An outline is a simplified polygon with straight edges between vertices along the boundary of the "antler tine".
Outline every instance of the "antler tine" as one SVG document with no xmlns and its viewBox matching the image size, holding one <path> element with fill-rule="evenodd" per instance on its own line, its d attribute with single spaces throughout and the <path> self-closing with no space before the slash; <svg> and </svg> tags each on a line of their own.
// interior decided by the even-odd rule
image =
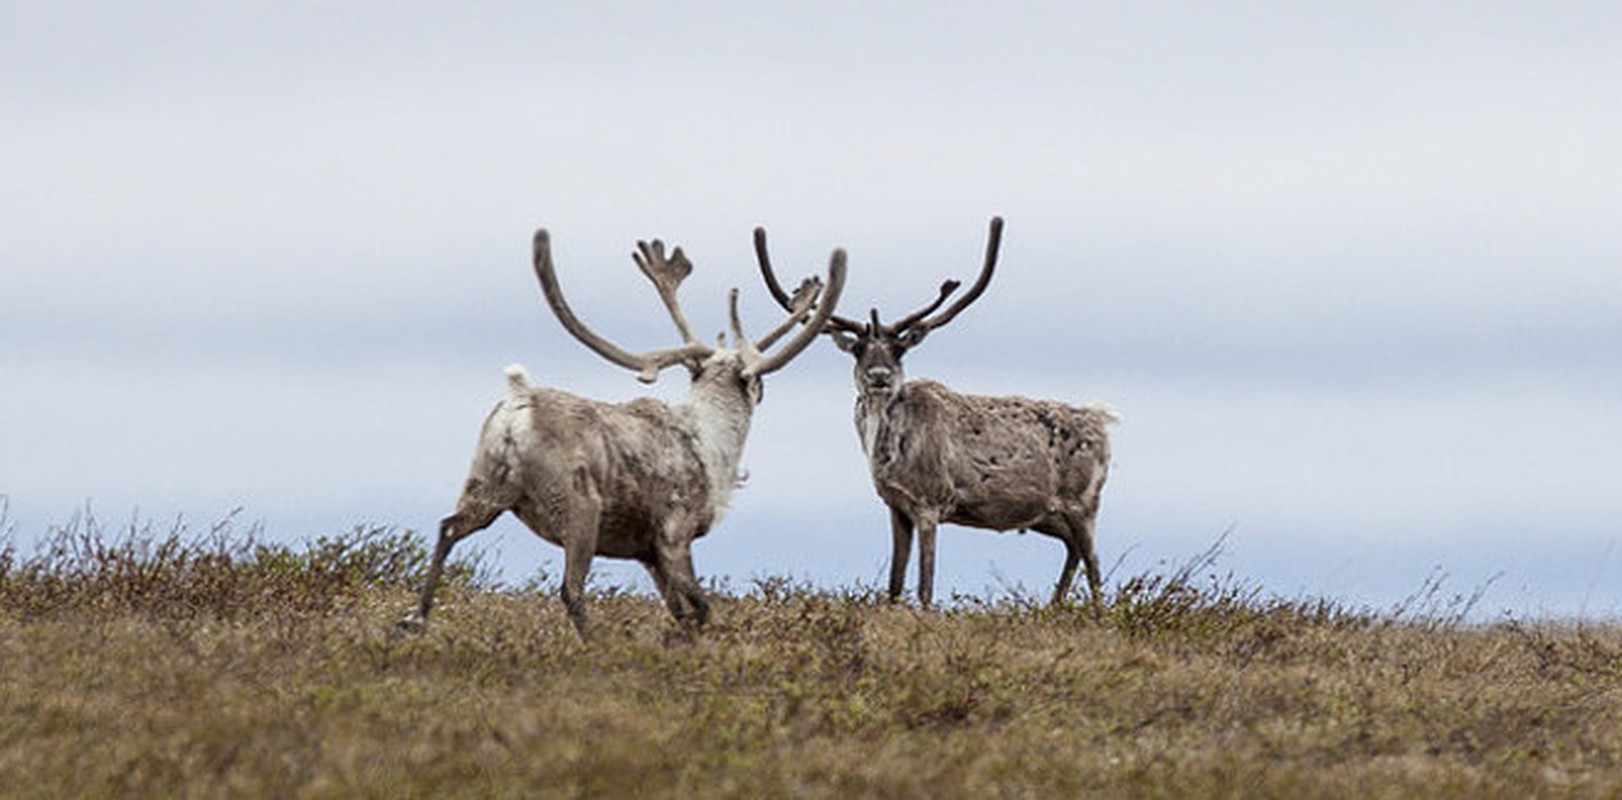
<svg viewBox="0 0 1622 800">
<path fill-rule="evenodd" d="M 795 300 L 785 291 L 775 275 L 768 252 L 765 227 L 755 227 L 753 235 L 754 247 L 763 279 L 771 296 L 785 310 L 793 312 L 795 308 Z M 824 326 L 827 330 L 841 330 L 853 333 L 859 333 L 865 329 L 862 323 L 836 315 L 830 315 Z"/>
<path fill-rule="evenodd" d="M 537 230 L 533 241 L 534 268 L 544 296 L 554 314 L 567 331 L 588 348 L 612 363 L 638 372 L 638 379 L 645 383 L 653 383 L 662 369 L 712 352 L 707 346 L 694 341 L 677 348 L 634 354 L 626 351 L 597 334 L 580 321 L 567 304 L 559 287 L 550 251 L 549 233 L 543 228 Z"/>
<path fill-rule="evenodd" d="M 676 297 L 676 292 L 681 282 L 692 273 L 692 264 L 678 245 L 667 258 L 662 240 L 655 239 L 651 242 L 638 241 L 633 257 L 639 268 L 654 284 L 657 292 L 686 344 L 695 344 L 700 342 L 686 318 Z"/>
<path fill-rule="evenodd" d="M 749 373 L 756 376 L 762 376 L 782 368 L 808 346 L 825 328 L 843 290 L 846 268 L 846 252 L 842 249 L 835 249 L 831 255 L 827 280 L 820 293 L 816 306 L 816 311 L 797 334 L 760 362 L 749 367 Z M 791 316 L 797 316 L 799 312 L 794 312 L 791 307 Z M 803 283 L 800 292 L 806 291 Z"/>
<path fill-rule="evenodd" d="M 766 351 L 780 338 L 791 330 L 810 313 L 823 287 L 822 281 L 816 277 L 804 279 L 791 298 L 790 315 L 775 328 L 755 341 L 754 346 L 759 351 Z"/>
<path fill-rule="evenodd" d="M 1003 224 L 1002 217 L 993 217 L 990 224 L 984 262 L 980 274 L 970 289 L 945 311 L 933 318 L 920 321 L 916 324 L 925 331 L 945 325 L 981 295 L 989 284 L 995 268 L 999 250 Z"/>
<path fill-rule="evenodd" d="M 776 277 L 772 268 L 768 251 L 766 229 L 758 225 L 753 232 L 753 244 L 764 282 L 773 299 L 786 310 L 792 310 L 792 303 L 790 297 L 784 290 Z"/>
<path fill-rule="evenodd" d="M 955 280 L 948 280 L 943 282 L 937 298 L 928 305 L 889 326 L 884 326 L 884 330 L 892 334 L 899 334 L 922 320 L 941 306 L 948 298 L 962 284 Z"/>
<path fill-rule="evenodd" d="M 739 290 L 735 287 L 729 290 L 728 299 L 730 325 L 736 347 L 748 355 L 755 357 L 759 356 L 760 347 L 749 340 L 743 332 L 738 309 Z"/>
</svg>

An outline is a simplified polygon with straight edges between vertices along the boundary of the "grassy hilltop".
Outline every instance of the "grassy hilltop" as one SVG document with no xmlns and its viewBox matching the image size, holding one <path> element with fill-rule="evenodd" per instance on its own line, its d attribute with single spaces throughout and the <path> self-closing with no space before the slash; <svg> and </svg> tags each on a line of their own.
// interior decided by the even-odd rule
<svg viewBox="0 0 1622 800">
<path fill-rule="evenodd" d="M 1422 592 L 1409 607 L 1376 613 L 1313 601 L 1273 599 L 1209 572 L 1210 553 L 1171 570 L 1116 582 L 1100 622 L 1081 605 L 1048 610 L 1022 597 L 958 598 L 941 613 L 886 604 L 872 590 L 822 590 L 775 579 L 717 592 L 711 626 L 694 642 L 681 641 L 657 599 L 604 588 L 589 598 L 595 638 L 582 644 L 548 590 L 495 588 L 474 562 L 461 561 L 425 636 L 392 634 L 426 558 L 420 540 L 385 530 L 361 530 L 294 548 L 264 545 L 221 529 L 199 538 L 134 530 L 110 542 L 89 523 L 62 529 L 39 555 L 23 556 L 0 542 L 0 797 L 440 796 L 929 797 L 1614 797 L 1622 795 L 1622 630 L 1608 624 L 1462 623 L 1458 606 Z"/>
</svg>

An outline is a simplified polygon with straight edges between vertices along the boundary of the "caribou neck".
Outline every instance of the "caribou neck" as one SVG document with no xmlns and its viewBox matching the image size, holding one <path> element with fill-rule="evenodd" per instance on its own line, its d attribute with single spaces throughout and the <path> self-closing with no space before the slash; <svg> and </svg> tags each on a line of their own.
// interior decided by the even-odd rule
<svg viewBox="0 0 1622 800">
<path fill-rule="evenodd" d="M 708 477 L 713 507 L 718 514 L 725 507 L 732 491 L 741 480 L 738 468 L 752 419 L 753 404 L 734 376 L 722 374 L 695 381 L 680 408 L 692 432 L 695 449 Z"/>
</svg>

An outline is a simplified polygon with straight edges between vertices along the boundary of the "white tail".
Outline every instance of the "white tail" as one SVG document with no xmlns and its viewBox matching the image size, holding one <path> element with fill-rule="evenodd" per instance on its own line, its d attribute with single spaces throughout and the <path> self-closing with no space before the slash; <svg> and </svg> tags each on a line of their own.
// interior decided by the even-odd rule
<svg viewBox="0 0 1622 800">
<path fill-rule="evenodd" d="M 507 366 L 504 371 L 507 381 L 509 392 L 515 394 L 520 394 L 528 391 L 531 387 L 532 383 L 525 368 L 521 365 L 514 363 Z"/>
</svg>

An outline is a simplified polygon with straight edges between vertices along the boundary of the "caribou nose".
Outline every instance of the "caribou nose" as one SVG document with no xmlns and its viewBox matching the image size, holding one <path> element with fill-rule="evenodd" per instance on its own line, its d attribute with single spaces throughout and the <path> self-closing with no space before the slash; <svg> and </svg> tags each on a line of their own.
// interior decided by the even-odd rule
<svg viewBox="0 0 1622 800">
<path fill-rule="evenodd" d="M 867 379 L 870 384 L 878 386 L 888 386 L 893 375 L 893 370 L 887 367 L 876 366 L 866 369 L 866 375 Z"/>
</svg>

